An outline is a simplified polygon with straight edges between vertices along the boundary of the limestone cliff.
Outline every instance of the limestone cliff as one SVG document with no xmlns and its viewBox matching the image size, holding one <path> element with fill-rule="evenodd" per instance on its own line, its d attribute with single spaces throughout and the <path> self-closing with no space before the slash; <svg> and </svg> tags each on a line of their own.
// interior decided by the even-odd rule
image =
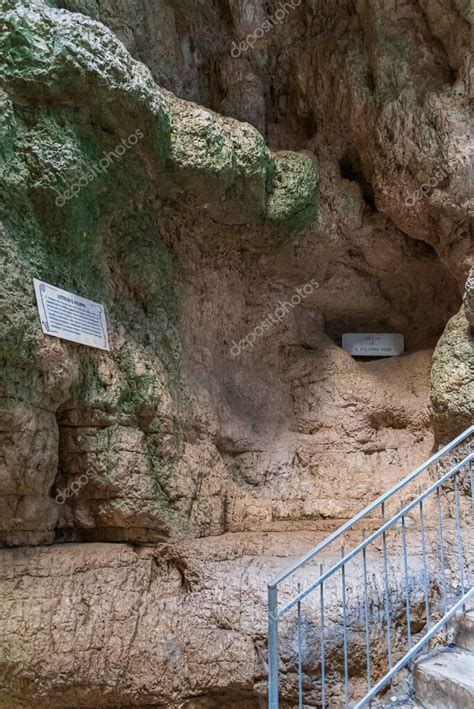
<svg viewBox="0 0 474 709">
<path fill-rule="evenodd" d="M 25 706 L 257 706 L 265 681 L 265 581 L 290 558 L 305 550 L 474 419 L 474 367 L 470 279 L 462 302 L 473 253 L 469 168 L 470 16 L 467 2 L 444 0 L 303 0 L 286 4 L 283 18 L 278 3 L 259 0 L 123 2 L 119 0 L 0 0 L 1 211 L 0 216 L 0 544 L 0 585 L 4 629 L 0 632 L 0 706 Z M 106 304 L 111 345 L 110 354 L 42 335 L 34 297 L 33 277 Z M 356 361 L 340 348 L 344 331 L 402 332 L 408 350 L 402 358 Z"/>
</svg>

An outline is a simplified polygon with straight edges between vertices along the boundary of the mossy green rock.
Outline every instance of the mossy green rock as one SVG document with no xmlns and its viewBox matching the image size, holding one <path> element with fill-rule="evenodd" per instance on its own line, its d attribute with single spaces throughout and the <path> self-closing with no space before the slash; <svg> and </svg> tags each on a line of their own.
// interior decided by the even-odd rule
<svg viewBox="0 0 474 709">
<path fill-rule="evenodd" d="M 474 342 L 469 330 L 469 324 L 463 309 L 449 321 L 434 353 L 431 377 L 431 401 L 433 409 L 435 429 L 440 442 L 446 442 L 472 424 L 474 420 Z"/>
<path fill-rule="evenodd" d="M 291 227 L 300 227 L 313 216 L 305 211 L 315 187 L 315 173 L 305 166 L 305 159 L 289 153 L 285 158 L 277 158 L 276 165 L 260 134 L 250 126 L 182 101 L 156 86 L 148 69 L 133 59 L 112 32 L 88 17 L 49 7 L 38 0 L 7 2 L 3 17 L 3 31 L 0 36 L 0 49 L 4 57 L 2 79 L 11 92 L 31 101 L 72 108 L 86 124 L 97 122 L 103 130 L 125 136 L 139 128 L 146 135 L 140 152 L 147 155 L 146 176 L 154 182 L 165 198 L 181 198 L 185 194 L 188 203 L 196 203 L 222 216 L 226 210 L 233 214 L 237 204 L 249 224 L 259 222 L 265 217 L 267 206 L 272 220 L 286 220 Z M 289 191 L 283 199 L 282 193 L 287 186 Z"/>
<path fill-rule="evenodd" d="M 269 223 L 279 227 L 285 227 L 290 230 L 296 227 L 302 228 L 315 220 L 317 213 L 317 197 L 316 188 L 318 177 L 314 160 L 308 155 L 285 152 L 275 154 L 274 172 L 271 183 L 271 191 L 268 204 L 268 212 L 267 216 Z"/>
<path fill-rule="evenodd" d="M 41 475 L 32 483 L 39 464 L 35 456 L 19 456 L 18 465 L 5 469 L 4 494 L 10 496 L 0 531 L 0 540 L 9 543 L 51 540 L 58 513 L 51 497 L 94 468 L 93 480 L 60 511 L 59 528 L 70 539 L 80 530 L 89 539 L 101 529 L 100 538 L 151 541 L 188 524 L 174 509 L 174 481 L 185 437 L 187 402 L 181 370 L 181 346 L 178 332 L 180 307 L 174 256 L 162 233 L 167 217 L 189 213 L 224 224 L 273 225 L 289 230 L 303 227 L 314 217 L 316 174 L 310 159 L 290 153 L 273 157 L 258 130 L 180 99 L 155 85 L 149 69 L 133 59 L 113 33 L 90 17 L 60 9 L 42 0 L 4 0 L 0 6 L 0 102 L 1 142 L 0 307 L 2 322 L 0 349 L 0 414 L 12 460 L 19 443 L 8 435 L 13 425 L 44 449 Z M 34 277 L 106 304 L 113 352 L 107 354 L 42 336 L 31 282 Z M 75 9 L 94 14 L 94 3 L 76 3 Z M 24 504 L 24 516 L 12 513 Z"/>
</svg>

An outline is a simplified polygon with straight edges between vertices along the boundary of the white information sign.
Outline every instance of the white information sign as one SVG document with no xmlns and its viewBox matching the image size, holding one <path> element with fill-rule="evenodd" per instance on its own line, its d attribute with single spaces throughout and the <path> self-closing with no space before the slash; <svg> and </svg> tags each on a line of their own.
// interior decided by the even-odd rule
<svg viewBox="0 0 474 709">
<path fill-rule="evenodd" d="M 52 336 L 108 351 L 110 350 L 104 309 L 103 305 L 76 295 L 33 278 L 41 325 L 44 333 Z"/>
<path fill-rule="evenodd" d="M 345 351 L 354 356 L 380 357 L 389 356 L 396 356 L 404 353 L 404 339 L 402 335 L 393 333 L 349 333 L 342 336 L 342 347 Z"/>
</svg>

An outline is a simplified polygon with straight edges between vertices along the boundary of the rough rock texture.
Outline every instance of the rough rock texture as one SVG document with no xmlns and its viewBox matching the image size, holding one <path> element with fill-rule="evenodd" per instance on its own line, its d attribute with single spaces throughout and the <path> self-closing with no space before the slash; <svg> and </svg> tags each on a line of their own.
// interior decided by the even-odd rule
<svg viewBox="0 0 474 709">
<path fill-rule="evenodd" d="M 112 527 L 120 537 L 124 529 L 143 528 L 140 539 L 158 538 L 169 528 L 168 496 L 180 494 L 166 489 L 174 463 L 184 444 L 184 430 L 193 424 L 179 408 L 184 406 L 177 327 L 178 297 L 175 291 L 172 252 L 160 238 L 160 220 L 184 203 L 184 208 L 204 210 L 205 220 L 233 221 L 244 215 L 246 224 L 263 224 L 265 220 L 284 233 L 297 224 L 303 226 L 313 213 L 316 172 L 309 156 L 284 154 L 273 157 L 256 130 L 179 100 L 156 87 L 146 69 L 132 60 L 115 37 L 99 24 L 35 3 L 14 3 L 5 13 L 1 46 L 5 61 L 3 76 L 4 161 L 2 166 L 5 200 L 2 235 L 3 284 L 2 399 L 5 403 L 2 427 L 6 456 L 2 496 L 2 537 L 9 542 L 51 539 L 58 513 L 48 494 L 55 479 L 59 449 L 60 485 L 95 463 L 95 474 L 107 477 L 113 467 L 114 481 L 101 482 L 93 494 L 99 498 L 97 509 L 80 514 L 82 527 Z M 31 289 L 33 275 L 108 303 L 114 354 L 110 358 L 63 343 L 46 341 L 40 334 Z M 143 137 L 104 175 L 79 183 L 97 161 L 138 130 Z M 64 200 L 65 189 L 82 186 L 79 196 Z M 51 49 L 36 55 L 35 36 Z M 207 532 L 217 529 L 213 515 L 204 521 Z M 57 420 L 63 432 L 58 446 Z M 210 496 L 204 486 L 206 510 Z M 193 484 L 184 471 L 187 487 Z M 83 110 L 86 95 L 92 98 Z"/>
<path fill-rule="evenodd" d="M 0 701 L 7 706 L 131 706 L 257 706 L 265 690 L 265 583 L 274 572 L 360 508 L 474 419 L 474 374 L 470 280 L 461 303 L 473 252 L 468 176 L 469 12 L 464 1 L 303 0 L 251 47 L 240 47 L 279 7 L 259 0 L 122 2 L 118 0 L 0 0 L 0 52 L 1 193 L 0 210 L 0 543 L 20 549 L 0 551 L 6 614 L 0 637 Z M 112 350 L 107 354 L 41 335 L 32 285 L 33 276 L 106 304 Z M 407 355 L 396 359 L 355 360 L 340 349 L 343 332 L 396 331 L 405 336 Z M 402 601 L 395 571 L 394 602 Z M 56 542 L 49 550 L 22 548 Z"/>
<path fill-rule="evenodd" d="M 311 146 L 318 156 L 339 161 L 340 169 L 361 185 L 368 198 L 409 236 L 429 242 L 462 283 L 473 257 L 471 237 L 472 203 L 469 187 L 470 158 L 469 99 L 472 95 L 471 18 L 468 0 L 333 0 L 303 0 L 291 3 L 259 0 L 231 0 L 197 3 L 192 0 L 162 0 L 148 3 L 114 0 L 62 0 L 61 6 L 87 13 L 110 26 L 134 56 L 148 64 L 156 80 L 182 97 L 203 103 L 220 112 L 252 123 L 268 137 L 270 144 L 284 147 Z M 284 17 L 276 11 L 285 5 Z"/>
<path fill-rule="evenodd" d="M 134 549 L 127 545 L 107 544 L 56 545 L 48 548 L 5 550 L 1 558 L 0 617 L 4 628 L 0 656 L 0 698 L 10 706 L 93 706 L 224 707 L 254 709 L 264 702 L 266 674 L 265 646 L 266 642 L 265 582 L 282 564 L 291 560 L 314 540 L 314 534 L 300 533 L 283 542 L 282 535 L 238 535 L 190 542 L 183 556 L 163 547 Z M 379 630 L 373 633 L 374 654 L 384 652 L 382 561 L 371 555 L 368 560 L 374 573 L 371 583 L 371 620 Z M 351 587 L 351 601 L 360 609 L 350 620 L 351 673 L 361 666 L 364 657 L 362 603 L 359 567 L 359 583 Z M 329 676 L 335 671 L 341 611 L 340 583 L 327 585 L 327 614 L 335 620 L 333 631 L 327 638 Z M 285 626 L 281 643 L 285 685 L 294 682 L 295 623 L 293 615 Z M 318 666 L 317 650 L 319 629 L 308 620 L 305 629 L 305 671 Z M 390 567 L 394 605 L 400 557 Z M 334 682 L 334 702 L 342 701 L 340 685 Z M 422 603 L 421 587 L 413 584 L 413 595 Z M 311 568 L 301 582 L 311 580 Z M 404 601 L 399 597 L 400 611 Z M 317 680 L 313 692 L 317 696 Z"/>
<path fill-rule="evenodd" d="M 454 619 L 455 635 L 455 643 L 460 649 L 474 654 L 474 609 L 472 609 L 467 611 L 467 613 Z"/>
<path fill-rule="evenodd" d="M 464 304 L 465 312 L 471 332 L 471 334 L 474 334 L 474 265 L 471 269 L 466 283 L 464 299 Z"/>
<path fill-rule="evenodd" d="M 431 399 L 434 411 L 434 418 L 437 434 L 439 440 L 446 440 L 462 430 L 472 423 L 474 410 L 474 350 L 472 336 L 469 336 L 467 322 L 463 312 L 461 312 L 450 320 L 437 347 L 433 358 Z"/>
</svg>

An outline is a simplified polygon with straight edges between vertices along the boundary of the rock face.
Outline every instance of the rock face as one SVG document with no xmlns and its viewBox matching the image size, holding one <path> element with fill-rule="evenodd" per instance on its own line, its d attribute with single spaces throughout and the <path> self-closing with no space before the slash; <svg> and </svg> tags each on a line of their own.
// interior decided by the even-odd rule
<svg viewBox="0 0 474 709">
<path fill-rule="evenodd" d="M 1 561 L 1 615 L 4 646 L 11 650 L 0 666 L 3 697 L 8 706 L 97 707 L 131 706 L 255 708 L 264 703 L 266 688 L 266 607 L 265 584 L 284 561 L 290 561 L 314 540 L 314 534 L 298 533 L 288 539 L 286 535 L 235 535 L 190 541 L 180 553 L 170 553 L 166 546 L 135 549 L 127 545 L 94 543 L 4 550 Z M 371 613 L 377 628 L 373 635 L 374 654 L 384 653 L 382 567 L 372 558 L 368 559 L 373 571 Z M 363 655 L 362 618 L 352 620 L 351 644 L 354 668 L 360 667 Z M 340 616 L 341 590 L 335 585 L 327 587 L 327 612 L 336 617 Z M 317 640 L 308 628 L 305 643 L 316 649 Z M 307 663 L 317 665 L 313 650 L 309 649 Z M 397 576 L 394 569 L 392 595 L 396 595 Z M 332 634 L 327 637 L 328 648 L 335 641 Z M 340 687 L 333 698 L 341 703 Z M 421 588 L 412 588 L 422 601 Z M 362 584 L 358 584 L 360 605 Z"/>
<path fill-rule="evenodd" d="M 471 277 L 464 286 L 473 254 L 468 187 L 469 32 L 467 6 L 447 2 L 293 2 L 283 18 L 276 3 L 236 0 L 221 3 L 162 0 L 158 2 L 3 0 L 0 4 L 1 221 L 0 226 L 0 544 L 18 549 L 0 551 L 7 622 L 0 634 L 0 702 L 19 707 L 39 696 L 42 706 L 231 706 L 257 706 L 265 688 L 265 582 L 273 572 L 376 496 L 474 419 Z M 106 353 L 41 335 L 31 279 L 35 277 L 106 304 L 112 352 Z M 343 332 L 401 332 L 408 352 L 401 358 L 357 361 L 340 349 Z M 40 654 L 52 651 L 46 639 L 60 605 L 60 624 L 69 626 L 53 662 L 34 666 Z M 214 617 L 227 576 L 234 579 L 223 617 Z M 242 594 L 258 600 L 252 616 L 242 620 Z M 206 619 L 199 616 L 205 588 Z M 219 574 L 212 565 L 219 546 Z"/>
<path fill-rule="evenodd" d="M 451 437 L 471 424 L 473 419 L 474 385 L 474 354 L 473 339 L 469 332 L 469 327 L 463 311 L 450 320 L 438 344 L 433 357 L 431 399 L 434 415 L 434 423 L 439 441 Z"/>
<path fill-rule="evenodd" d="M 467 280 L 465 289 L 464 302 L 465 314 L 470 328 L 471 334 L 473 334 L 474 326 L 474 267 L 472 267 Z"/>
<path fill-rule="evenodd" d="M 469 98 L 472 94 L 472 65 L 469 3 L 462 0 L 417 1 L 396 3 L 391 0 L 340 0 L 336 3 L 319 0 L 292 0 L 283 3 L 260 0 L 228 0 L 201 4 L 188 0 L 161 0 L 152 4 L 117 0 L 62 0 L 61 6 L 86 13 L 110 26 L 134 57 L 149 66 L 157 83 L 184 97 L 255 125 L 275 145 L 282 147 L 309 147 L 319 157 L 339 164 L 341 174 L 361 186 L 364 199 L 389 216 L 404 233 L 431 244 L 462 283 L 472 260 L 471 228 L 472 208 L 469 191 Z"/>
<path fill-rule="evenodd" d="M 9 458 L 5 465 L 3 535 L 5 542 L 27 541 L 51 539 L 58 513 L 49 495 L 60 455 L 60 487 L 92 465 L 101 482 L 95 485 L 93 510 L 78 510 L 82 527 L 113 527 L 120 538 L 126 528 L 145 528 L 139 539 L 160 538 L 169 528 L 166 498 L 180 493 L 165 490 L 176 458 L 180 456 L 187 424 L 180 361 L 177 296 L 172 252 L 160 237 L 160 220 L 170 220 L 176 230 L 182 217 L 169 217 L 184 201 L 186 210 L 203 209 L 205 218 L 223 226 L 245 214 L 246 225 L 268 223 L 284 231 L 306 223 L 314 211 L 316 172 L 310 156 L 285 154 L 272 156 L 255 129 L 182 102 L 156 87 L 146 69 L 132 60 L 115 37 L 99 24 L 37 3 L 17 4 L 6 13 L 1 49 L 5 57 L 3 106 L 6 209 L 2 233 L 5 280 L 3 286 L 5 329 L 2 345 L 5 449 Z M 45 342 L 39 332 L 30 285 L 34 275 L 109 302 L 114 355 L 110 358 L 57 342 Z M 74 117 L 88 94 L 93 97 L 83 118 Z M 44 55 L 35 54 L 35 36 L 51 49 Z M 211 532 L 221 514 L 218 508 L 206 523 Z M 93 169 L 105 167 L 112 152 L 110 171 L 96 174 Z M 97 58 L 96 46 L 103 47 L 103 58 Z M 64 526 L 68 528 L 72 512 L 65 515 Z M 195 485 L 183 471 L 187 487 Z M 107 479 L 113 467 L 115 483 Z M 58 444 L 58 419 L 62 436 Z"/>
</svg>

